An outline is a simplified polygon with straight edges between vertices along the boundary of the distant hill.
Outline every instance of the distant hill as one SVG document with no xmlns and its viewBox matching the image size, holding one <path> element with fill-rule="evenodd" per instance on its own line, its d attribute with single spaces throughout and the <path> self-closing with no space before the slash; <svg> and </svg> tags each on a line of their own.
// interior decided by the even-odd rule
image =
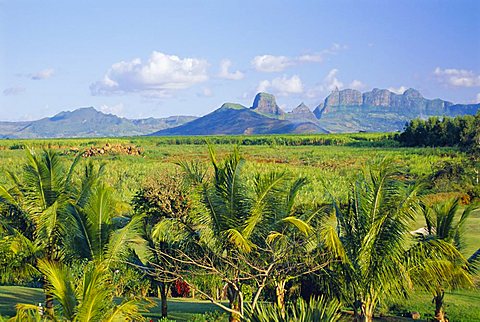
<svg viewBox="0 0 480 322">
<path fill-rule="evenodd" d="M 176 127 L 159 131 L 150 135 L 195 135 L 244 134 L 269 134 L 292 133 L 326 133 L 326 131 L 319 127 L 316 123 L 308 122 L 294 123 L 289 121 L 267 116 L 262 113 L 255 112 L 255 108 L 247 108 L 239 104 L 225 103 L 220 108 L 209 114 L 183 125 Z"/>
<path fill-rule="evenodd" d="M 101 112 L 92 107 L 86 107 L 71 111 L 61 112 L 52 117 L 28 122 L 0 122 L 0 137 L 7 138 L 46 138 L 69 137 L 103 137 L 126 136 L 145 135 L 163 129 L 180 125 L 195 119 L 197 117 L 189 116 L 174 116 L 160 119 L 152 118 L 132 120 Z"/>
<path fill-rule="evenodd" d="M 160 119 L 152 118 L 132 120 L 100 112 L 91 107 L 78 109 L 71 112 L 62 112 L 52 117 L 29 122 L 0 122 L 0 138 L 92 137 L 132 136 L 141 135 L 218 135 L 241 134 L 261 134 L 351 132 L 365 131 L 370 132 L 389 132 L 402 130 L 407 122 L 415 118 L 427 118 L 431 116 L 453 116 L 477 113 L 480 108 L 480 104 L 456 104 L 440 99 L 426 99 L 416 89 L 409 89 L 400 95 L 385 89 L 376 89 L 363 93 L 352 89 L 334 90 L 312 111 L 303 102 L 287 114 L 278 106 L 273 95 L 266 93 L 257 93 L 250 108 L 234 103 L 226 103 L 216 110 L 200 118 L 189 116 L 174 116 Z"/>
</svg>

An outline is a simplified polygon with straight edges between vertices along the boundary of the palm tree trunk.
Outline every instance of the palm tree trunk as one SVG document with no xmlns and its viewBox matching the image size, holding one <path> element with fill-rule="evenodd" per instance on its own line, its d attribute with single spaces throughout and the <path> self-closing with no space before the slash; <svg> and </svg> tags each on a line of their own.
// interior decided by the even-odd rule
<svg viewBox="0 0 480 322">
<path fill-rule="evenodd" d="M 44 279 L 44 283 L 43 288 L 45 292 L 45 312 L 48 317 L 54 318 L 54 308 L 53 295 L 51 291 L 50 290 L 50 283 L 48 280 L 47 275 L 42 278 Z M 52 242 L 48 242 L 47 248 L 46 259 L 51 262 L 56 262 L 54 258 L 55 258 L 53 249 Z"/>
<path fill-rule="evenodd" d="M 441 322 L 445 322 L 445 315 L 443 307 L 444 293 L 444 291 L 442 290 L 437 290 L 433 300 L 435 303 L 435 320 Z"/>
<path fill-rule="evenodd" d="M 51 293 L 50 295 L 50 292 L 47 292 L 45 296 L 45 307 L 46 315 L 50 317 L 54 317 L 53 297 Z"/>
<path fill-rule="evenodd" d="M 167 287 L 166 283 L 162 282 L 160 284 L 161 308 L 162 312 L 162 317 L 167 317 L 168 312 L 167 295 Z"/>
<path fill-rule="evenodd" d="M 227 290 L 227 297 L 229 301 L 229 305 L 231 309 L 235 311 L 230 313 L 229 322 L 240 322 L 242 317 L 243 309 L 243 296 L 238 286 L 230 283 L 228 283 Z"/>
<path fill-rule="evenodd" d="M 49 283 L 46 276 L 44 276 L 44 285 L 43 287 L 45 291 L 45 312 L 46 316 L 53 318 L 54 316 L 54 311 L 53 294 L 48 290 L 49 288 Z"/>
<path fill-rule="evenodd" d="M 375 307 L 376 305 L 376 303 L 372 300 L 367 299 L 362 305 L 362 315 L 364 316 L 364 320 L 365 322 L 369 322 L 373 321 Z"/>
<path fill-rule="evenodd" d="M 369 322 L 373 321 L 374 311 L 375 307 L 374 303 L 367 301 L 368 302 L 363 302 L 359 300 L 356 300 L 353 306 L 354 314 L 353 321 L 358 322 Z"/>
<path fill-rule="evenodd" d="M 277 282 L 275 286 L 276 290 L 276 299 L 277 305 L 281 312 L 282 318 L 286 319 L 284 318 L 286 317 L 285 306 L 285 286 L 286 282 L 285 280 L 281 280 Z"/>
</svg>

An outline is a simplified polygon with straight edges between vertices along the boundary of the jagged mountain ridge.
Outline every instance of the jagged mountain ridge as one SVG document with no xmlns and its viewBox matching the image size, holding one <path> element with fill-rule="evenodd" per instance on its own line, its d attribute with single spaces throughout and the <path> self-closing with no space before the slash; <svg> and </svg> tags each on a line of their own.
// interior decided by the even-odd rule
<svg viewBox="0 0 480 322">
<path fill-rule="evenodd" d="M 166 118 L 128 119 L 101 112 L 92 107 L 85 107 L 70 111 L 61 112 L 52 117 L 26 122 L 0 122 L 0 137 L 7 138 L 49 138 L 72 137 L 103 137 L 126 136 L 145 135 L 161 129 L 167 128 L 183 124 L 196 118 L 192 116 L 174 116 Z"/>
<path fill-rule="evenodd" d="M 357 90 L 349 89 L 340 90 L 336 89 L 313 111 L 320 125 L 331 132 L 345 132 L 368 131 L 376 132 L 383 131 L 397 131 L 402 130 L 406 122 L 414 118 L 426 118 L 432 116 L 452 116 L 476 113 L 480 107 L 480 104 L 455 104 L 451 102 L 439 99 L 426 99 L 416 90 L 411 88 L 406 90 L 403 94 L 397 94 L 385 89 L 375 88 L 371 91 L 363 93 Z"/>
<path fill-rule="evenodd" d="M 397 94 L 385 89 L 375 89 L 364 93 L 351 89 L 340 90 L 336 89 L 312 111 L 303 102 L 287 114 L 278 106 L 273 95 L 266 93 L 257 93 L 250 109 L 240 104 L 225 103 L 218 109 L 200 118 L 189 116 L 176 116 L 160 119 L 152 118 L 132 120 L 100 112 L 91 107 L 78 109 L 71 112 L 62 112 L 52 117 L 28 122 L 0 122 L 0 138 L 94 137 L 149 135 L 187 135 L 254 134 L 307 133 L 347 132 L 369 131 L 374 132 L 386 132 L 402 130 L 407 122 L 414 118 L 426 118 L 430 116 L 452 116 L 478 113 L 480 104 L 457 104 L 439 99 L 425 99 L 416 89 L 408 89 L 402 94 Z"/>
<path fill-rule="evenodd" d="M 273 95 L 266 93 L 258 93 L 255 98 L 250 108 L 237 104 L 227 103 L 215 111 L 203 117 L 179 127 L 162 130 L 151 135 L 197 135 L 220 134 L 251 134 L 349 132 L 367 131 L 372 132 L 388 132 L 402 130 L 408 121 L 416 117 L 425 118 L 431 116 L 453 116 L 467 114 L 475 114 L 480 107 L 480 104 L 466 105 L 456 104 L 439 99 L 426 99 L 416 89 L 408 89 L 402 94 L 397 94 L 385 89 L 376 89 L 363 93 L 354 89 L 335 90 L 321 103 L 312 112 L 309 107 L 302 103 L 287 114 L 278 106 Z"/>
</svg>

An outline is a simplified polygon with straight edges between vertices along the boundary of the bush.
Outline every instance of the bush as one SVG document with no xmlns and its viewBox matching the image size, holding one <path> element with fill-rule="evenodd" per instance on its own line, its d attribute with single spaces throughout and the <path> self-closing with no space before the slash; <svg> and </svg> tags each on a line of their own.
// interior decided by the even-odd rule
<svg viewBox="0 0 480 322">
<path fill-rule="evenodd" d="M 204 314 L 199 314 L 193 315 L 195 316 L 188 321 L 190 322 L 227 322 L 228 320 L 228 315 L 219 311 L 211 311 L 213 312 L 208 312 Z"/>
<path fill-rule="evenodd" d="M 260 304 L 253 310 L 248 306 L 246 310 L 246 315 L 247 321 L 256 322 L 332 322 L 337 321 L 341 318 L 340 309 L 340 303 L 336 300 L 327 301 L 326 297 L 321 297 L 317 298 L 311 298 L 309 302 L 302 299 L 298 299 L 296 304 L 292 303 L 286 307 L 285 316 L 282 316 L 282 312 L 278 307 L 271 304 Z"/>
</svg>

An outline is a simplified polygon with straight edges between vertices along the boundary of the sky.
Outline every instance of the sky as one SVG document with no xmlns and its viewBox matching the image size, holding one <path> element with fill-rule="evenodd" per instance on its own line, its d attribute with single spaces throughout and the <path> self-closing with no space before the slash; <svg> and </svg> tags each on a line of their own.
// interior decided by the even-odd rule
<svg viewBox="0 0 480 322">
<path fill-rule="evenodd" d="M 335 88 L 353 88 L 364 92 L 380 87 L 401 93 L 408 88 L 416 88 L 427 98 L 440 98 L 457 103 L 480 103 L 480 0 L 350 0 L 323 1 L 319 0 L 237 0 L 105 1 L 0 0 L 0 120 L 31 120 L 54 115 L 61 111 L 92 106 L 102 111 L 130 118 L 163 117 L 174 115 L 205 115 L 229 101 L 250 107 L 257 92 L 264 91 L 274 94 L 280 107 L 288 111 L 303 102 L 313 109 Z"/>
</svg>

